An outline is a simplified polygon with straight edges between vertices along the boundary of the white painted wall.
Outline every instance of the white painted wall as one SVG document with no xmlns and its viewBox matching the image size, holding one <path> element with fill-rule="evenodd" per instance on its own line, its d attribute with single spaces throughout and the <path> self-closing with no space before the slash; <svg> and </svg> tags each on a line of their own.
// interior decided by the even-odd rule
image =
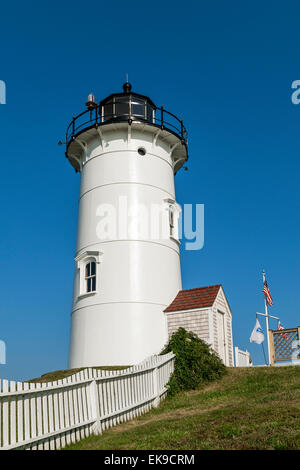
<svg viewBox="0 0 300 470">
<path fill-rule="evenodd" d="M 218 293 L 214 303 L 212 307 L 213 321 L 213 326 L 214 332 L 213 336 L 214 340 L 213 344 L 213 348 L 218 354 L 226 365 L 231 367 L 234 365 L 233 350 L 232 323 L 232 314 L 222 287 L 221 287 Z M 223 323 L 222 330 L 224 336 L 222 336 L 221 329 L 221 318 Z"/>
<path fill-rule="evenodd" d="M 143 203 L 149 210 L 152 203 L 160 204 L 167 198 L 175 199 L 173 163 L 171 144 L 165 137 L 159 135 L 157 128 L 150 126 L 119 124 L 101 126 L 101 138 L 95 129 L 81 135 L 80 139 L 86 143 L 86 150 L 79 153 L 75 143 L 73 147 L 82 163 L 77 245 L 75 258 L 88 251 L 99 252 L 99 261 L 97 268 L 97 293 L 80 297 L 79 278 L 79 268 L 75 265 L 75 272 L 69 364 L 70 368 L 104 365 L 129 365 L 138 363 L 149 356 L 160 352 L 168 338 L 166 317 L 163 312 L 181 288 L 181 279 L 179 249 L 178 243 L 174 240 L 161 238 L 154 240 L 142 235 L 129 239 L 115 237 L 112 241 L 100 241 L 97 235 L 97 225 L 101 218 L 96 214 L 100 204 L 112 204 L 117 207 L 120 196 L 126 197 L 129 204 Z M 140 156 L 136 150 L 143 146 L 147 152 L 145 156 Z"/>
</svg>

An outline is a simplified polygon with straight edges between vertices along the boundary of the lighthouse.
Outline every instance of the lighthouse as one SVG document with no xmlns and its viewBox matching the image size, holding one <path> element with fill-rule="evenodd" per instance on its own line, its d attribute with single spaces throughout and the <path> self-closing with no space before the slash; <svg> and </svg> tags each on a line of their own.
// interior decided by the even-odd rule
<svg viewBox="0 0 300 470">
<path fill-rule="evenodd" d="M 98 103 L 93 95 L 89 95 L 84 111 L 73 117 L 66 134 L 66 157 L 81 178 L 78 214 L 78 225 L 72 310 L 69 367 L 74 368 L 107 365 L 133 365 L 154 354 L 159 353 L 168 340 L 168 330 L 166 308 L 182 288 L 181 279 L 178 222 L 180 207 L 175 198 L 174 176 L 187 160 L 187 134 L 182 120 L 161 106 L 157 107 L 149 97 L 133 92 L 131 84 L 127 82 L 123 86 L 123 92 L 112 94 Z"/>
</svg>

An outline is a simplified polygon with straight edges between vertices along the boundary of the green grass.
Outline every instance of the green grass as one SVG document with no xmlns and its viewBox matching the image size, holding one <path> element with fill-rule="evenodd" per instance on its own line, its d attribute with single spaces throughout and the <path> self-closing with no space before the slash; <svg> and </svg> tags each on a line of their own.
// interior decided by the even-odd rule
<svg viewBox="0 0 300 470">
<path fill-rule="evenodd" d="M 75 368 L 77 369 L 73 369 L 59 370 L 55 371 L 44 374 L 40 377 L 29 380 L 25 381 L 27 382 L 32 383 L 42 383 L 51 382 L 63 379 L 70 376 L 75 374 L 87 368 Z M 122 370 L 130 367 L 132 366 L 102 366 L 100 367 L 92 367 L 92 369 L 101 370 Z"/>
<path fill-rule="evenodd" d="M 220 380 L 199 390 L 182 393 L 174 397 L 166 399 L 159 407 L 138 418 L 105 431 L 99 436 L 92 436 L 68 447 L 65 449 L 91 449 L 122 450 L 127 449 L 160 450 L 175 449 L 182 450 L 193 449 L 300 449 L 300 367 L 263 368 L 245 368 L 229 369 L 229 373 Z"/>
</svg>

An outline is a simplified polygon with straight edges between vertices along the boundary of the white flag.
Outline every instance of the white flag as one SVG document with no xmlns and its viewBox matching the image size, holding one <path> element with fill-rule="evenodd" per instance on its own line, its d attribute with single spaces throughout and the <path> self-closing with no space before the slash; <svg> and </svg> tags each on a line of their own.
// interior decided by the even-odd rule
<svg viewBox="0 0 300 470">
<path fill-rule="evenodd" d="M 264 340 L 264 333 L 258 320 L 257 318 L 255 326 L 251 334 L 250 341 L 250 342 L 254 342 L 258 344 L 261 344 Z"/>
</svg>

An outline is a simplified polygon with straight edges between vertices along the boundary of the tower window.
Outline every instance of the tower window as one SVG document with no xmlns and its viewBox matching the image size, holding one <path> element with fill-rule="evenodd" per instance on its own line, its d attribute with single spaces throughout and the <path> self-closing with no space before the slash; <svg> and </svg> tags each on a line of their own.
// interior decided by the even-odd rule
<svg viewBox="0 0 300 470">
<path fill-rule="evenodd" d="M 76 277 L 74 287 L 75 291 L 75 296 L 79 299 L 90 295 L 94 295 L 97 293 L 97 289 L 99 289 L 100 280 L 100 276 L 99 269 L 100 259 L 103 253 L 96 251 L 85 251 L 75 258 L 77 265 L 78 270 L 76 273 Z"/>
<path fill-rule="evenodd" d="M 169 217 L 170 235 L 172 237 L 176 236 L 175 235 L 174 228 L 175 230 L 174 217 L 174 207 L 170 206 L 169 207 Z"/>
<path fill-rule="evenodd" d="M 96 263 L 95 261 L 91 261 L 86 264 L 85 269 L 85 277 L 86 291 L 87 293 L 96 291 Z"/>
<path fill-rule="evenodd" d="M 175 200 L 169 198 L 164 200 L 165 205 L 165 209 L 167 212 L 165 220 L 165 225 L 166 235 L 177 242 L 179 244 L 180 244 L 179 237 L 179 220 L 180 216 L 181 208 L 176 202 Z"/>
</svg>

